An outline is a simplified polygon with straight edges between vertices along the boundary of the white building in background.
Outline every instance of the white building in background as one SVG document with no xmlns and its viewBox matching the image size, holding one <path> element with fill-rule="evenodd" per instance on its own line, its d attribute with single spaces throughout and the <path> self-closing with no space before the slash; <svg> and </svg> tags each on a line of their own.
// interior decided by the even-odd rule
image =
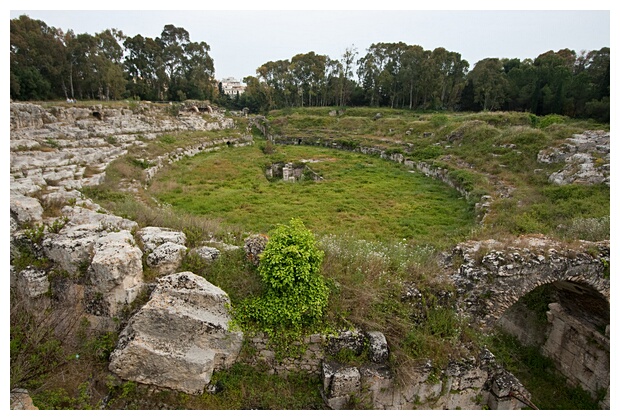
<svg viewBox="0 0 620 420">
<path fill-rule="evenodd" d="M 235 95 L 244 93 L 246 86 L 242 83 L 232 77 L 228 77 L 221 80 L 222 88 L 224 94 L 231 96 L 235 96 Z"/>
</svg>

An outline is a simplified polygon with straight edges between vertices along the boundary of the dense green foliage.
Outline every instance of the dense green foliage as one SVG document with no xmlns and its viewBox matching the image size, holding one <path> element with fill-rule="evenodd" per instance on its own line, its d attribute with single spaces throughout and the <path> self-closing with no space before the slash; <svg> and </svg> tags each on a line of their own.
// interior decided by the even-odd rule
<svg viewBox="0 0 620 420">
<path fill-rule="evenodd" d="M 59 28 L 49 27 L 45 22 L 23 15 L 10 21 L 10 83 L 11 98 L 18 100 L 40 100 L 64 98 L 104 100 L 130 98 L 159 101 L 194 99 L 213 99 L 216 91 L 213 85 L 214 68 L 213 61 L 209 55 L 210 46 L 204 42 L 191 42 L 189 34 L 185 29 L 166 24 L 160 37 L 153 39 L 139 35 L 130 38 L 117 29 L 108 29 L 94 35 L 86 34 L 76 34 L 71 30 L 64 32 Z"/>
<path fill-rule="evenodd" d="M 486 110 L 528 111 L 537 115 L 559 114 L 608 122 L 610 118 L 610 48 L 577 53 L 568 49 L 546 52 L 533 59 L 486 58 L 476 63 L 470 72 L 470 64 L 457 53 L 438 47 L 431 51 L 416 44 L 374 42 L 359 59 L 357 49 L 349 46 L 338 60 L 313 52 L 295 54 L 291 59 L 271 61 L 258 66 L 255 76 L 249 74 L 244 80 L 247 86 L 245 93 L 232 99 L 218 89 L 214 80 L 214 62 L 209 55 L 210 47 L 206 42 L 191 42 L 189 33 L 183 28 L 166 24 L 160 36 L 154 39 L 138 34 L 130 38 L 117 29 L 108 29 L 94 35 L 66 32 L 24 15 L 11 20 L 10 84 L 11 99 L 36 100 L 64 98 L 103 99 L 133 98 L 156 101 L 182 101 L 187 99 L 214 100 L 228 107 L 247 107 L 254 112 L 293 107 L 318 106 L 364 106 L 435 110 Z"/>
<path fill-rule="evenodd" d="M 263 287 L 262 295 L 242 302 L 235 310 L 234 320 L 243 327 L 266 332 L 272 336 L 282 331 L 299 337 L 303 329 L 310 331 L 320 325 L 328 302 L 329 290 L 321 274 L 321 266 L 324 252 L 317 248 L 314 236 L 299 219 L 292 219 L 289 225 L 280 225 L 272 231 L 266 247 L 261 255 L 258 269 Z"/>
</svg>

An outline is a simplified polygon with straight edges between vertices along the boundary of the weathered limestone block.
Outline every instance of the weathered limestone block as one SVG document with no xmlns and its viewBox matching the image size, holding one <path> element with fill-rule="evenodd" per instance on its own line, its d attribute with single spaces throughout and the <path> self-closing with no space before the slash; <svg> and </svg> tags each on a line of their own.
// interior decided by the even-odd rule
<svg viewBox="0 0 620 420">
<path fill-rule="evenodd" d="M 157 269 L 160 275 L 164 275 L 171 274 L 177 270 L 180 266 L 183 258 L 187 249 L 185 246 L 176 243 L 166 242 L 153 250 L 147 257 L 147 265 Z"/>
<path fill-rule="evenodd" d="M 10 197 L 10 212 L 20 224 L 29 223 L 38 223 L 42 221 L 43 208 L 38 200 L 34 198 L 25 196 L 16 192 L 11 192 Z"/>
<path fill-rule="evenodd" d="M 389 351 L 387 341 L 383 333 L 376 331 L 366 332 L 369 344 L 369 357 L 372 362 L 377 363 L 383 363 L 387 362 L 389 355 Z"/>
<path fill-rule="evenodd" d="M 260 256 L 264 250 L 267 244 L 268 240 L 267 236 L 258 234 L 253 235 L 245 239 L 244 245 L 244 249 L 247 259 L 255 265 L 258 266 L 260 260 Z"/>
<path fill-rule="evenodd" d="M 229 331 L 230 316 L 228 310 L 230 300 L 227 294 L 201 277 L 189 272 L 183 272 L 160 278 L 150 300 L 137 314 L 132 317 L 120 336 L 117 347 L 111 356 L 110 370 L 124 379 L 173 389 L 192 394 L 201 394 L 209 382 L 214 371 L 230 367 L 236 359 L 240 350 L 243 336 L 241 332 Z"/>
<path fill-rule="evenodd" d="M 61 269 L 65 270 L 71 274 L 75 274 L 79 269 L 83 268 L 90 263 L 93 246 L 96 241 L 102 234 L 97 231 L 98 225 L 81 225 L 73 226 L 67 225 L 57 234 L 49 234 L 43 241 L 43 251 L 48 258 L 60 266 Z"/>
<path fill-rule="evenodd" d="M 137 236 L 142 242 L 144 246 L 144 251 L 148 253 L 154 251 L 156 248 L 165 243 L 171 243 L 185 246 L 186 242 L 186 235 L 182 232 L 166 228 L 156 227 L 146 227 L 141 229 L 137 232 Z"/>
<path fill-rule="evenodd" d="M 454 361 L 449 364 L 444 374 L 448 377 L 448 388 L 452 391 L 462 391 L 471 388 L 480 389 L 488 379 L 488 372 L 477 366 L 475 360 L 472 361 L 464 361 L 458 362 Z"/>
<path fill-rule="evenodd" d="M 10 104 L 11 108 L 11 112 L 10 125 L 11 131 L 26 128 L 41 128 L 45 124 L 56 122 L 56 118 L 51 114 L 44 110 L 41 106 L 27 103 L 12 103 Z"/>
<path fill-rule="evenodd" d="M 220 255 L 220 251 L 216 248 L 205 246 L 200 246 L 202 247 L 195 248 L 190 252 L 197 255 L 201 258 L 206 262 L 210 262 L 216 260 Z"/>
<path fill-rule="evenodd" d="M 370 394 L 372 405 L 375 409 L 384 409 L 401 408 L 399 407 L 394 407 L 395 398 L 394 381 L 393 375 L 388 368 L 384 366 L 380 367 L 370 366 L 363 366 L 360 368 L 361 382 L 361 389 Z"/>
<path fill-rule="evenodd" d="M 142 251 L 135 245 L 133 237 L 129 231 L 111 232 L 97 239 L 93 245 L 94 255 L 87 273 L 94 292 L 102 294 L 107 307 L 102 309 L 102 313 L 111 316 L 116 315 L 123 305 L 130 303 L 135 299 L 143 286 Z"/>
<path fill-rule="evenodd" d="M 523 386 L 515 376 L 501 368 L 491 379 L 490 394 L 488 402 L 489 408 L 493 410 L 516 410 L 526 407 L 526 401 L 530 401 L 531 395 Z"/>
<path fill-rule="evenodd" d="M 48 292 L 50 284 L 47 275 L 45 271 L 31 268 L 27 268 L 18 273 L 17 278 L 17 283 L 18 289 L 23 296 L 33 298 L 43 295 Z"/>
<path fill-rule="evenodd" d="M 23 195 L 28 195 L 36 192 L 41 189 L 40 185 L 44 185 L 45 181 L 41 178 L 39 183 L 39 179 L 23 178 L 25 177 L 16 178 L 11 173 L 10 182 L 10 189 L 11 193 L 17 193 Z"/>
<path fill-rule="evenodd" d="M 610 337 L 604 335 L 592 324 L 576 317 L 559 303 L 550 303 L 547 318 L 551 325 L 549 334 L 546 341 L 542 347 L 542 353 L 553 360 L 556 366 L 571 383 L 579 384 L 583 389 L 589 392 L 592 397 L 596 397 L 601 390 L 609 389 L 610 383 Z"/>
<path fill-rule="evenodd" d="M 366 342 L 366 338 L 363 332 L 357 329 L 355 330 L 342 331 L 336 336 L 328 336 L 326 352 L 331 355 L 335 355 L 343 349 L 350 349 L 354 354 L 359 355 L 363 352 Z"/>
<path fill-rule="evenodd" d="M 63 207 L 63 214 L 70 219 L 70 225 L 88 225 L 99 231 L 111 231 L 126 230 L 131 231 L 138 228 L 138 223 L 115 215 L 97 212 L 84 207 L 75 206 L 71 207 Z M 97 206 L 91 202 L 95 208 L 100 208 Z"/>
<path fill-rule="evenodd" d="M 326 404 L 331 408 L 337 410 L 345 408 L 349 402 L 351 396 L 359 394 L 361 387 L 361 378 L 360 371 L 355 367 L 344 367 L 335 362 L 324 362 L 322 371 L 323 391 L 323 396 Z"/>
</svg>

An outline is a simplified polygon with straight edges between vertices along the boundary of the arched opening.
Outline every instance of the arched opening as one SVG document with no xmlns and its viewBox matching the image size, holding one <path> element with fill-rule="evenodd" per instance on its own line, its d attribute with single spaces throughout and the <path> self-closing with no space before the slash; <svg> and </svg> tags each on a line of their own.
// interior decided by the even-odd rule
<svg viewBox="0 0 620 420">
<path fill-rule="evenodd" d="M 607 397 L 603 399 L 603 408 L 608 408 L 609 402 L 610 360 L 610 305 L 608 300 L 593 287 L 568 281 L 559 281 L 539 286 L 522 297 L 501 316 L 496 324 L 498 328 L 515 337 L 524 346 L 537 347 L 542 355 L 550 359 L 571 386 L 579 386 L 594 398 L 600 398 L 606 393 Z"/>
</svg>

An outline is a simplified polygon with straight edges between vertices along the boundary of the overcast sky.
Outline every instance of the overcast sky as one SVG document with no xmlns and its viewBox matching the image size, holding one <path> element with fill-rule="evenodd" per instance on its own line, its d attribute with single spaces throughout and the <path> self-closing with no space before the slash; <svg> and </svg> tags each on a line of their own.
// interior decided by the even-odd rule
<svg viewBox="0 0 620 420">
<path fill-rule="evenodd" d="M 49 3 L 25 0 L 18 2 L 11 0 L 10 15 L 11 19 L 24 14 L 66 31 L 72 29 L 76 34 L 87 33 L 92 35 L 105 29 L 117 28 L 130 37 L 138 34 L 153 38 L 160 35 L 164 25 L 169 24 L 184 28 L 189 32 L 191 41 L 209 43 L 217 78 L 232 76 L 241 79 L 256 72 L 256 68 L 266 62 L 292 58 L 295 54 L 313 51 L 318 54 L 324 54 L 333 59 L 340 59 L 346 48 L 354 45 L 360 58 L 371 44 L 379 42 L 404 42 L 410 45 L 419 45 L 428 50 L 440 47 L 460 53 L 469 63 L 471 70 L 477 61 L 487 57 L 510 58 L 534 58 L 547 51 L 568 48 L 577 52 L 610 47 L 610 2 L 588 1 L 588 7 L 608 10 L 484 10 L 485 4 L 495 7 L 502 3 L 511 8 L 518 7 L 510 2 L 474 2 L 468 5 L 482 10 L 449 10 L 450 2 L 436 1 L 432 3 L 438 10 L 324 10 L 335 7 L 330 2 L 312 1 L 313 10 L 272 10 L 279 8 L 291 8 L 290 4 L 266 1 L 258 2 L 238 2 L 218 6 L 236 10 L 137 10 L 143 2 L 136 1 L 129 3 L 134 10 L 126 10 L 127 2 L 98 2 L 95 7 L 113 8 L 109 10 L 39 10 L 49 8 Z M 560 5 L 568 9 L 576 9 L 571 1 L 553 2 L 542 0 L 537 2 L 521 1 L 519 7 L 551 9 Z M 388 9 L 400 8 L 398 2 L 385 1 L 373 6 Z M 93 7 L 81 2 L 75 2 L 74 9 Z M 201 8 L 196 2 L 183 2 L 184 6 Z M 70 9 L 73 2 L 61 2 L 64 8 Z M 408 3 L 400 3 L 401 8 L 413 8 Z M 338 8 L 346 8 L 346 2 L 338 2 Z M 270 10 L 246 10 L 259 7 Z M 200 3 L 203 8 L 211 3 Z"/>
</svg>

